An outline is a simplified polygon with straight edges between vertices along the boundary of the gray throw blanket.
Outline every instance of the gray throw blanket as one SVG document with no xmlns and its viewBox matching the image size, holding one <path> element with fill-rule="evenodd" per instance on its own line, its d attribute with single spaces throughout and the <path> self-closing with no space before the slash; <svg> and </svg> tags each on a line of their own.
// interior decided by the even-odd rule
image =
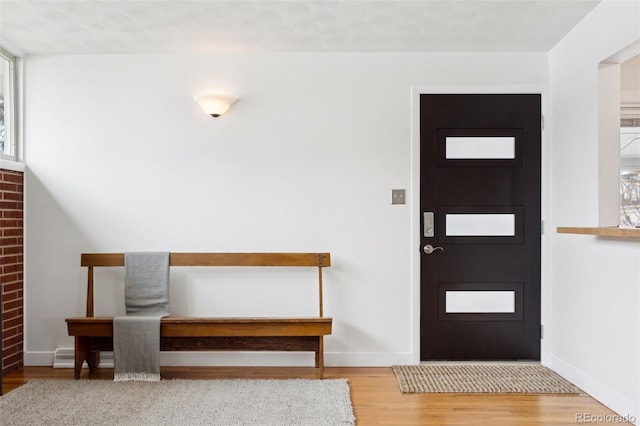
<svg viewBox="0 0 640 426">
<path fill-rule="evenodd" d="M 169 315 L 169 252 L 135 252 L 125 254 L 125 294 L 126 316 L 116 316 L 113 321 L 114 371 L 114 381 L 156 381 L 160 380 L 159 356 L 160 346 L 160 318 Z"/>
</svg>

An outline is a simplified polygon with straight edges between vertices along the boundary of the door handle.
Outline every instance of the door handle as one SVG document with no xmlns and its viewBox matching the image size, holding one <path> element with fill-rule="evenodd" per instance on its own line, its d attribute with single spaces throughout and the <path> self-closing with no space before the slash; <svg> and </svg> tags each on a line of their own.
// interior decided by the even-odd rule
<svg viewBox="0 0 640 426">
<path fill-rule="evenodd" d="M 425 254 L 429 255 L 438 250 L 444 251 L 444 248 L 439 246 L 435 247 L 429 244 L 428 244 L 424 246 L 423 250 Z"/>
</svg>

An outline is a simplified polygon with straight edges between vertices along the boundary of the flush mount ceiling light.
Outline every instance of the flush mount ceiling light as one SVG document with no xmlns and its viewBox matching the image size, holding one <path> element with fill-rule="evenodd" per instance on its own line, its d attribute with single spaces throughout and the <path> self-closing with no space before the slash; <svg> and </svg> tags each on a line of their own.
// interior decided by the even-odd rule
<svg viewBox="0 0 640 426">
<path fill-rule="evenodd" d="M 226 112 L 230 107 L 237 99 L 233 97 L 227 95 L 221 94 L 202 94 L 204 95 L 195 96 L 194 98 L 200 105 L 205 112 L 213 117 L 218 117 Z"/>
</svg>

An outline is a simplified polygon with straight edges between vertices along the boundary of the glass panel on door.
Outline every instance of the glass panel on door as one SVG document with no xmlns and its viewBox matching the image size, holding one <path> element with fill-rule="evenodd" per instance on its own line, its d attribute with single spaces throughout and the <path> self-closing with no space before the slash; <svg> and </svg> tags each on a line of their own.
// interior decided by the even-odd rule
<svg viewBox="0 0 640 426">
<path fill-rule="evenodd" d="M 446 302 L 445 313 L 515 313 L 515 291 L 446 291 Z"/>
<path fill-rule="evenodd" d="M 446 152 L 445 157 L 447 159 L 515 159 L 515 137 L 510 136 L 506 137 L 445 137 Z"/>
<path fill-rule="evenodd" d="M 446 214 L 446 227 L 445 236 L 515 236 L 515 214 Z"/>
</svg>

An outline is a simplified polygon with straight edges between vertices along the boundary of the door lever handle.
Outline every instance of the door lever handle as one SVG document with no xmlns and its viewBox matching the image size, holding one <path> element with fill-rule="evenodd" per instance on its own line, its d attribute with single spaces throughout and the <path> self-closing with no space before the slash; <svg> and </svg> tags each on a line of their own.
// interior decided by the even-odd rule
<svg viewBox="0 0 640 426">
<path fill-rule="evenodd" d="M 435 247 L 429 244 L 428 244 L 424 246 L 423 250 L 425 254 L 429 255 L 438 250 L 444 251 L 444 248 L 439 246 Z"/>
</svg>

